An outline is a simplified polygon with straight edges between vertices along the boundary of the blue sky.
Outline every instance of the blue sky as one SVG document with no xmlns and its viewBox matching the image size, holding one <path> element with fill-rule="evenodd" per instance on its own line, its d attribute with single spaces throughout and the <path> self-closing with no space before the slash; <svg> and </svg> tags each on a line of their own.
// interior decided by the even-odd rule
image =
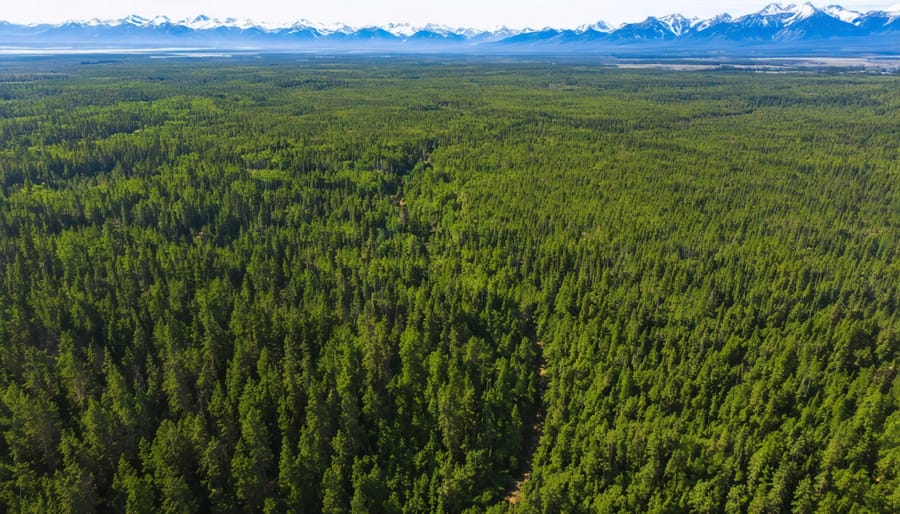
<svg viewBox="0 0 900 514">
<path fill-rule="evenodd" d="M 676 12 L 688 16 L 710 17 L 725 11 L 737 16 L 761 9 L 769 1 L 706 0 L 541 0 L 304 0 L 105 0 L 4 0 L 0 12 L 0 19 L 16 22 L 60 22 L 72 19 L 120 18 L 132 13 L 144 16 L 166 15 L 175 20 L 202 14 L 214 17 L 237 17 L 278 23 L 306 19 L 318 22 L 341 22 L 353 25 L 384 24 L 388 22 L 438 23 L 456 26 L 489 27 L 501 25 L 539 28 L 544 26 L 571 27 L 602 20 L 612 24 L 639 21 L 650 15 L 659 16 Z M 824 0 L 812 3 L 821 6 L 838 3 L 849 9 L 864 11 L 879 9 L 900 10 L 898 0 Z M 797 0 L 782 0 L 783 6 Z"/>
</svg>

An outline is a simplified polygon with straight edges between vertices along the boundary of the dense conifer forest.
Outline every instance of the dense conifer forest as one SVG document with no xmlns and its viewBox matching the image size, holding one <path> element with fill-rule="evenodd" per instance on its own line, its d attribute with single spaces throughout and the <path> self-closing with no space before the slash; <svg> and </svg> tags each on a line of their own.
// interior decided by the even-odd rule
<svg viewBox="0 0 900 514">
<path fill-rule="evenodd" d="M 574 63 L 283 57 L 255 59 L 81 61 L 77 59 L 4 60 L 0 66 L 0 504 L 5 512 L 801 512 L 899 512 L 900 498 L 900 78 L 846 74 L 628 70 Z"/>
</svg>

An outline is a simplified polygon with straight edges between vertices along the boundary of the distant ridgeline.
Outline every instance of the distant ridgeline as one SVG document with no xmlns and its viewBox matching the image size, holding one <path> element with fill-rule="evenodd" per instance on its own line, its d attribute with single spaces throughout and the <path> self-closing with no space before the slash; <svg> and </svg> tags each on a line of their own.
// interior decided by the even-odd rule
<svg viewBox="0 0 900 514">
<path fill-rule="evenodd" d="M 771 4 L 758 12 L 735 18 L 725 14 L 709 19 L 691 19 L 675 14 L 612 27 L 602 21 L 572 29 L 545 28 L 516 30 L 505 28 L 491 31 L 431 25 L 394 24 L 356 28 L 343 25 L 321 25 L 304 20 L 288 25 L 269 25 L 234 19 L 217 20 L 204 16 L 177 21 L 162 16 L 148 19 L 133 15 L 119 20 L 73 21 L 61 24 L 16 25 L 0 22 L 0 46 L 39 48 L 66 46 L 92 50 L 159 47 L 328 52 L 367 51 L 407 53 L 426 52 L 487 53 L 562 53 L 599 51 L 638 52 L 683 52 L 695 54 L 767 54 L 826 53 L 831 54 L 896 53 L 900 47 L 900 12 L 876 11 L 861 13 L 833 5 L 820 9 L 807 4 L 785 6 Z"/>
<path fill-rule="evenodd" d="M 211 62 L 113 58 L 89 65 L 81 58 L 7 59 L 0 71 L 0 512 L 301 512 L 313 513 L 608 512 L 900 512 L 900 76 L 629 70 L 514 60 L 306 57 L 256 56 Z"/>
</svg>

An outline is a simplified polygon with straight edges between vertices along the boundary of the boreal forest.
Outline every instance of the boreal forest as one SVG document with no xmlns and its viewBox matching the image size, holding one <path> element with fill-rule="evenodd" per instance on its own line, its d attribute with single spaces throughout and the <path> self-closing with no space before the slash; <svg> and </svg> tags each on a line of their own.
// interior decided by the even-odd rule
<svg viewBox="0 0 900 514">
<path fill-rule="evenodd" d="M 527 513 L 660 512 L 837 513 L 900 512 L 900 77 L 827 71 L 773 73 L 720 69 L 684 71 L 616 68 L 587 63 L 467 58 L 244 57 L 199 59 L 4 58 L 0 67 L 0 510 L 7 512 Z"/>
</svg>

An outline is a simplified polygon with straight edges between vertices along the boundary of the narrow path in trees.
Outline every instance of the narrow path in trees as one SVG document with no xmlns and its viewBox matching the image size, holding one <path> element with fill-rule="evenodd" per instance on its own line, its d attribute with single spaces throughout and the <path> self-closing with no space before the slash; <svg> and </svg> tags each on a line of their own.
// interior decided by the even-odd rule
<svg viewBox="0 0 900 514">
<path fill-rule="evenodd" d="M 541 351 L 541 356 L 539 362 L 538 407 L 531 421 L 528 435 L 525 445 L 526 452 L 521 474 L 513 483 L 505 498 L 508 503 L 515 505 L 521 500 L 522 490 L 531 477 L 533 458 L 542 434 L 545 411 L 544 394 L 547 384 L 546 363 L 543 357 L 543 341 L 538 341 L 537 344 Z"/>
</svg>

